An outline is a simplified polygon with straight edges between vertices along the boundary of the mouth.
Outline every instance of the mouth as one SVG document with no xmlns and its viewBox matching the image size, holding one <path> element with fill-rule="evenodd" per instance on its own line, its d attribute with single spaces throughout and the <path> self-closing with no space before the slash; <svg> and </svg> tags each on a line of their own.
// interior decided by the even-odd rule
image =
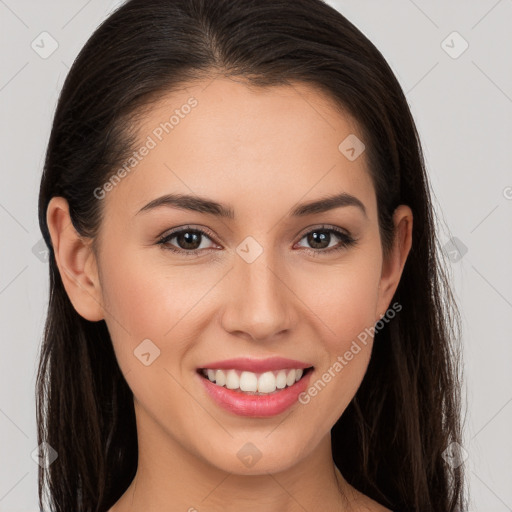
<svg viewBox="0 0 512 512">
<path fill-rule="evenodd" d="M 294 386 L 305 378 L 312 372 L 314 367 L 312 366 L 307 368 L 287 368 L 259 373 L 234 369 L 198 368 L 197 372 L 202 378 L 208 381 L 216 387 L 223 388 L 233 391 L 241 395 L 268 396 L 277 395 L 285 390 Z"/>
</svg>

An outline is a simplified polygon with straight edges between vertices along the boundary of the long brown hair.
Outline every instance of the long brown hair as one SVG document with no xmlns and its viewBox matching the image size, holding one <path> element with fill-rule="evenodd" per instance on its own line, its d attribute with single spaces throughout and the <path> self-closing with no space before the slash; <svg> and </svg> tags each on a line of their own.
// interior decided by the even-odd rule
<svg viewBox="0 0 512 512">
<path fill-rule="evenodd" d="M 47 205 L 54 195 L 68 200 L 73 226 L 81 235 L 94 238 L 102 219 L 102 204 L 94 193 L 134 150 L 134 138 L 129 128 L 152 99 L 190 81 L 220 74 L 240 77 L 259 87 L 304 82 L 317 87 L 357 121 L 365 142 L 370 171 L 376 192 L 383 249 L 388 250 L 393 239 L 392 213 L 398 204 L 409 204 L 414 214 L 413 244 L 394 298 L 403 309 L 375 335 L 375 343 L 367 373 L 355 397 L 332 430 L 333 459 L 349 483 L 395 512 L 455 512 L 464 506 L 463 466 L 447 465 L 443 456 L 450 443 L 461 443 L 458 316 L 439 251 L 430 192 L 420 141 L 404 93 L 387 63 L 375 46 L 344 16 L 320 0 L 129 0 L 105 20 L 86 43 L 68 74 L 59 99 L 48 144 L 39 197 L 39 223 L 49 251 L 50 295 L 36 389 L 38 437 L 58 452 L 57 461 L 39 471 L 39 495 L 41 507 L 45 498 L 54 512 L 105 512 L 121 497 L 136 473 L 137 463 L 137 438 L 132 394 L 119 368 L 105 322 L 88 322 L 76 312 L 67 296 L 57 267 L 46 220 Z"/>
</svg>

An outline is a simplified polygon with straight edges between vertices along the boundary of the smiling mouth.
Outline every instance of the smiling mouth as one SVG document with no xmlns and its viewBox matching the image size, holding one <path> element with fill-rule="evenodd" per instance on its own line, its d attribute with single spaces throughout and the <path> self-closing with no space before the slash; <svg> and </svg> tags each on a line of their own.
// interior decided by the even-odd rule
<svg viewBox="0 0 512 512">
<path fill-rule="evenodd" d="M 313 366 L 305 369 L 297 368 L 290 368 L 260 373 L 230 369 L 199 368 L 197 371 L 201 377 L 208 380 L 214 385 L 247 395 L 271 395 L 276 394 L 294 385 L 301 380 L 313 370 Z"/>
</svg>

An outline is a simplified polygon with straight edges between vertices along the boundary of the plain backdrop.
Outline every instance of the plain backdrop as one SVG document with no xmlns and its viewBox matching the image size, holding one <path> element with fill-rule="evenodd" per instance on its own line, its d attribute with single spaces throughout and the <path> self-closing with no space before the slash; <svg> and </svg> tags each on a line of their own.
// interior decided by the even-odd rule
<svg viewBox="0 0 512 512">
<path fill-rule="evenodd" d="M 512 349 L 510 327 L 512 312 L 512 81 L 512 0 L 458 1 L 443 2 L 420 0 L 333 0 L 329 3 L 339 10 L 377 46 L 395 72 L 405 92 L 420 133 L 441 225 L 440 236 L 449 260 L 457 299 L 462 314 L 465 384 L 467 411 L 464 445 L 472 511 L 499 512 L 512 511 Z M 37 197 L 45 150 L 58 95 L 70 65 L 95 28 L 119 2 L 92 0 L 0 0 L 0 106 L 1 110 L 0 215 L 1 242 L 0 255 L 0 512 L 37 512 L 37 466 L 30 455 L 37 448 L 34 389 L 36 365 L 48 299 L 48 275 L 37 218 Z"/>
</svg>

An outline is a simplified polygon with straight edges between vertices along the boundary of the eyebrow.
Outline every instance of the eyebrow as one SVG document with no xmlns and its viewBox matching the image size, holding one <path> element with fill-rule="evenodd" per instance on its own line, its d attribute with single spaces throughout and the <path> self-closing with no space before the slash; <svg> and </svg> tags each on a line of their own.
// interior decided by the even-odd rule
<svg viewBox="0 0 512 512">
<path fill-rule="evenodd" d="M 139 210 L 136 215 L 164 206 L 193 211 L 207 214 L 223 218 L 231 219 L 235 218 L 234 210 L 230 207 L 209 199 L 198 196 L 183 194 L 167 194 L 151 201 Z M 308 215 L 322 213 L 336 208 L 352 206 L 359 208 L 366 217 L 367 215 L 366 209 L 364 205 L 359 199 L 352 195 L 347 193 L 341 193 L 298 205 L 289 212 L 289 216 L 296 217 L 303 217 Z"/>
</svg>

